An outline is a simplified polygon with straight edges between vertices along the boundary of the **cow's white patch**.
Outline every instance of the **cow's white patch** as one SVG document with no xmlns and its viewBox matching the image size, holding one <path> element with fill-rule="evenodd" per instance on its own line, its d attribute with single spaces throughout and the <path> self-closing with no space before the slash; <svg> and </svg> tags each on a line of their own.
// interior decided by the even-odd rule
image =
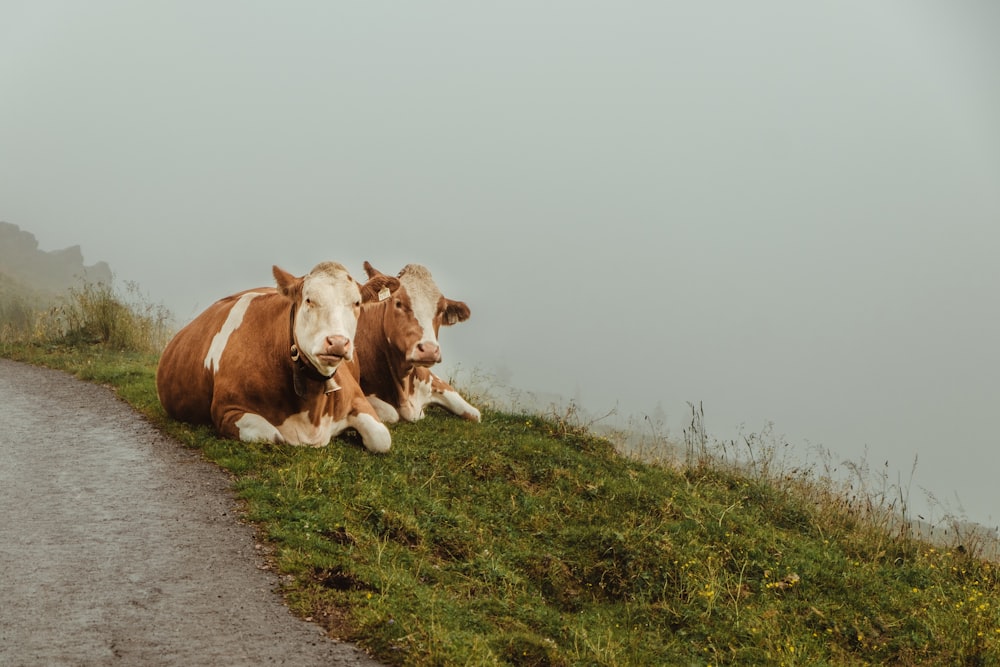
<svg viewBox="0 0 1000 667">
<path fill-rule="evenodd" d="M 213 338 L 204 362 L 205 368 L 214 373 L 218 372 L 221 357 L 233 332 L 240 326 L 251 301 L 262 294 L 257 292 L 248 292 L 239 298 L 235 304 L 230 308 L 229 313 L 221 329 Z"/>
<path fill-rule="evenodd" d="M 380 453 L 388 452 L 391 447 L 391 435 L 387 427 L 372 415 L 361 413 L 348 418 L 349 425 L 357 430 L 361 436 L 365 447 L 371 452 Z"/>
<path fill-rule="evenodd" d="M 422 330 L 423 334 L 420 343 L 429 343 L 438 344 L 434 326 L 434 317 L 437 311 L 437 302 L 429 303 L 423 299 L 411 299 L 414 316 Z"/>
<path fill-rule="evenodd" d="M 414 380 L 412 391 L 405 402 L 400 406 L 399 413 L 400 417 L 406 421 L 416 421 L 424 418 L 426 407 L 430 405 L 439 405 L 451 412 L 468 420 L 477 422 L 481 421 L 481 414 L 479 410 L 469 403 L 457 392 L 452 389 L 442 391 L 433 389 L 436 376 L 432 375 L 426 380 Z"/>
<path fill-rule="evenodd" d="M 239 432 L 239 440 L 247 442 L 267 442 L 282 443 L 284 439 L 276 427 L 261 416 L 255 413 L 248 412 L 243 414 L 235 424 Z"/>
<path fill-rule="evenodd" d="M 414 378 L 412 389 L 409 395 L 400 407 L 399 412 L 400 416 L 405 420 L 411 422 L 420 420 L 425 416 L 424 412 L 424 408 L 432 402 L 432 384 L 430 380 L 422 381 Z"/>
<path fill-rule="evenodd" d="M 430 379 L 423 381 L 414 378 L 412 399 L 419 408 L 422 416 L 424 407 L 432 401 L 433 394 L 432 383 Z"/>
<path fill-rule="evenodd" d="M 347 420 L 335 420 L 331 417 L 325 416 L 321 418 L 318 425 L 312 423 L 307 410 L 290 416 L 277 428 L 287 443 L 294 445 L 320 447 L 327 446 L 332 438 L 346 429 L 350 425 Z"/>
</svg>

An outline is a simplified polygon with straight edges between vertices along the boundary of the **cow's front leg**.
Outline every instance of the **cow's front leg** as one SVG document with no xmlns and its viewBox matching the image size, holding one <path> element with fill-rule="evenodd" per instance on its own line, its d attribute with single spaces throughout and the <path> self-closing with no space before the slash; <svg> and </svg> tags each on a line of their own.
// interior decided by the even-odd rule
<svg viewBox="0 0 1000 667">
<path fill-rule="evenodd" d="M 400 418 L 399 413 L 394 406 L 372 394 L 367 397 L 371 405 L 382 422 L 390 424 L 394 424 L 398 422 Z"/>
<path fill-rule="evenodd" d="M 407 397 L 401 401 L 398 411 L 401 420 L 408 422 L 414 422 L 424 418 L 424 407 L 427 403 L 426 399 L 422 401 L 420 395 L 416 395 Z"/>
<path fill-rule="evenodd" d="M 464 419 L 475 422 L 481 422 L 481 412 L 465 400 L 452 386 L 432 373 L 430 374 L 431 394 L 430 402 L 441 406 Z"/>
<path fill-rule="evenodd" d="M 367 450 L 377 453 L 384 453 L 389 451 L 391 447 L 391 436 L 388 429 L 379 418 L 374 408 L 366 397 L 361 396 L 353 400 L 351 410 L 347 418 L 348 426 L 355 429 L 360 435 Z"/>
<path fill-rule="evenodd" d="M 259 415 L 247 412 L 235 424 L 238 430 L 238 436 L 241 441 L 250 442 L 256 442 L 261 441 L 282 444 L 286 442 L 285 438 L 281 434 L 275 426 Z"/>
<path fill-rule="evenodd" d="M 247 442 L 269 442 L 277 444 L 285 444 L 285 439 L 274 425 L 258 414 L 235 409 L 230 409 L 222 412 L 221 418 L 215 420 L 216 430 L 225 437 Z"/>
</svg>

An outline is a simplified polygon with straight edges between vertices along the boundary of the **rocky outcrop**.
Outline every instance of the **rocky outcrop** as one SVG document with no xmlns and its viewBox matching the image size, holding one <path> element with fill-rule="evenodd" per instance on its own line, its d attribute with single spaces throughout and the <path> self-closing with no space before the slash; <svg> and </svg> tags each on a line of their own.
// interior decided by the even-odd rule
<svg viewBox="0 0 1000 667">
<path fill-rule="evenodd" d="M 33 290 L 51 293 L 61 293 L 72 287 L 78 287 L 85 283 L 102 283 L 110 285 L 113 277 L 109 265 L 103 261 L 89 266 L 85 265 L 80 245 L 53 251 L 41 251 L 34 235 L 11 223 L 0 222 L 0 273 Z"/>
</svg>

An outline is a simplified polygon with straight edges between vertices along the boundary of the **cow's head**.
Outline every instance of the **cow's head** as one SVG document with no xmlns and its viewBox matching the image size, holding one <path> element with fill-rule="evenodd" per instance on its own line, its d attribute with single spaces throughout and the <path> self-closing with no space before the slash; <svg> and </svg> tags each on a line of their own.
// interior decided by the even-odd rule
<svg viewBox="0 0 1000 667">
<path fill-rule="evenodd" d="M 435 284 L 429 271 L 423 266 L 409 263 L 398 275 L 399 288 L 391 294 L 391 303 L 387 306 L 384 320 L 385 332 L 390 344 L 403 354 L 407 361 L 419 366 L 431 366 L 441 361 L 441 351 L 438 339 L 438 332 L 441 325 L 450 325 L 467 320 L 470 316 L 470 310 L 466 303 L 445 298 Z M 370 281 L 383 280 L 387 277 L 372 266 L 369 262 L 365 262 L 364 267 Z"/>
<path fill-rule="evenodd" d="M 296 277 L 274 265 L 273 272 L 280 293 L 292 302 L 294 311 L 291 338 L 298 351 L 321 375 L 331 376 L 343 360 L 351 360 L 354 354 L 353 341 L 362 302 L 377 299 L 378 291 L 384 287 L 391 290 L 398 288 L 398 280 L 387 276 L 375 283 L 371 281 L 362 288 L 350 275 L 343 265 L 333 262 L 322 262 L 304 277 Z"/>
</svg>

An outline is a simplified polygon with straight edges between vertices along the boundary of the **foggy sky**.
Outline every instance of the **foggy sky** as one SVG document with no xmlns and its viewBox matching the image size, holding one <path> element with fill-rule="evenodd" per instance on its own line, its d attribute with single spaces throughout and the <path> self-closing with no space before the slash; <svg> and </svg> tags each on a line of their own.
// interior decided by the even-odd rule
<svg viewBox="0 0 1000 667">
<path fill-rule="evenodd" d="M 469 302 L 472 319 L 442 333 L 447 368 L 480 368 L 501 374 L 517 387 L 574 397 L 592 411 L 665 415 L 670 436 L 680 437 L 691 402 L 704 401 L 709 434 L 724 440 L 770 423 L 802 452 L 821 444 L 845 458 L 888 461 L 907 478 L 914 456 L 920 456 L 910 503 L 921 508 L 922 486 L 953 510 L 994 526 L 1000 518 L 997 493 L 1000 314 L 997 307 L 1000 188 L 1000 6 L 990 0 L 683 2 L 168 2 L 0 0 L 0 218 L 32 232 L 47 251 L 81 243 L 88 264 L 102 259 L 185 322 L 222 295 L 270 283 L 273 263 L 300 275 L 322 260 L 341 261 L 361 278 L 364 259 L 390 273 L 413 261 L 428 265 L 447 296 Z"/>
</svg>

